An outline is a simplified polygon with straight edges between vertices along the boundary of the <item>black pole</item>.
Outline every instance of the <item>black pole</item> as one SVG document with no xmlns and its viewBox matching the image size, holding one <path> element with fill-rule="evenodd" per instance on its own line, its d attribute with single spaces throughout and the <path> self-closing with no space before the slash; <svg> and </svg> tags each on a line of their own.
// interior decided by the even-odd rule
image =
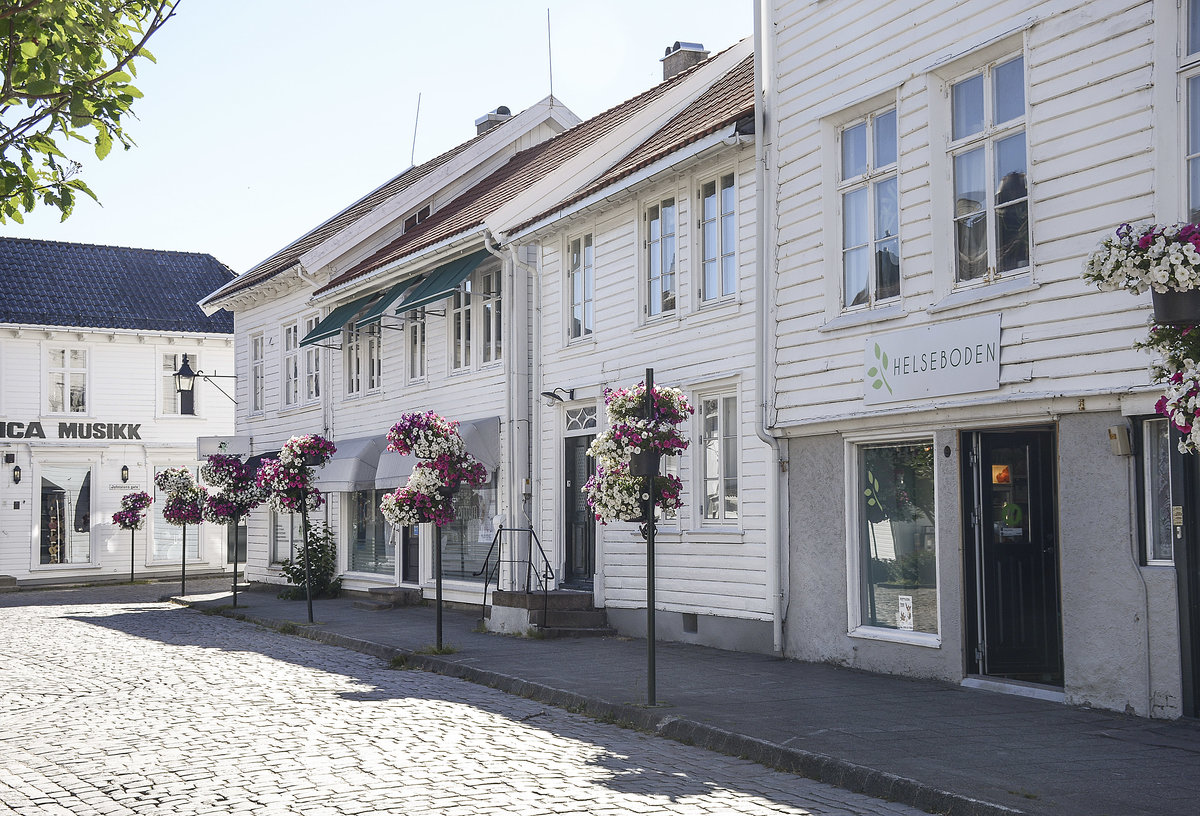
<svg viewBox="0 0 1200 816">
<path fill-rule="evenodd" d="M 443 616 L 442 577 L 442 560 L 441 535 L 439 530 L 435 535 L 435 574 L 436 596 L 436 612 L 435 616 L 436 628 L 436 649 L 440 653 L 443 647 Z"/>
<path fill-rule="evenodd" d="M 131 557 L 130 580 L 130 584 L 134 583 L 135 552 L 135 542 L 136 528 L 131 528 L 130 530 L 131 534 Z"/>
<path fill-rule="evenodd" d="M 647 571 L 647 706 L 656 706 L 656 664 L 655 641 L 656 637 L 655 616 L 655 535 L 656 531 L 655 510 L 655 479 L 658 468 L 653 468 L 651 473 L 646 477 Z M 653 421 L 655 416 L 653 369 L 647 367 L 645 381 L 645 406 L 646 418 Z"/>
<path fill-rule="evenodd" d="M 181 596 L 186 595 L 186 532 L 187 526 L 185 523 L 182 528 L 181 567 Z"/>
<path fill-rule="evenodd" d="M 302 552 L 304 571 L 308 621 L 309 625 L 314 623 L 309 556 L 309 523 L 306 504 L 306 496 L 302 490 L 301 507 L 303 546 Z"/>
<path fill-rule="evenodd" d="M 233 585 L 232 589 L 233 595 L 233 607 L 237 609 L 238 601 L 238 553 L 240 541 L 240 515 L 235 514 L 233 521 L 234 552 L 233 557 L 234 566 L 233 575 Z"/>
</svg>

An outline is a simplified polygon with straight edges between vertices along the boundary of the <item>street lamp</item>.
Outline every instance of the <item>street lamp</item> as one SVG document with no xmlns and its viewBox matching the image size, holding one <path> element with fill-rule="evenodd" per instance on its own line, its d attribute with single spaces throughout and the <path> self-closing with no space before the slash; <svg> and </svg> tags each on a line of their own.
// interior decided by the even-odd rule
<svg viewBox="0 0 1200 816">
<path fill-rule="evenodd" d="M 214 382 L 212 382 L 213 378 L 223 378 L 236 379 L 236 375 L 230 375 L 206 374 L 203 370 L 193 371 L 189 364 L 187 354 L 183 354 L 181 366 L 174 376 L 177 394 L 188 395 L 181 400 L 181 413 L 188 414 L 194 413 L 193 405 L 195 380 L 199 378 L 209 382 L 226 397 L 236 404 L 236 399 Z M 189 409 L 183 409 L 185 404 Z"/>
<path fill-rule="evenodd" d="M 194 386 L 196 374 L 191 368 L 188 362 L 188 354 L 182 355 L 182 363 L 179 369 L 174 375 L 176 390 L 179 393 L 189 393 L 194 391 Z"/>
</svg>

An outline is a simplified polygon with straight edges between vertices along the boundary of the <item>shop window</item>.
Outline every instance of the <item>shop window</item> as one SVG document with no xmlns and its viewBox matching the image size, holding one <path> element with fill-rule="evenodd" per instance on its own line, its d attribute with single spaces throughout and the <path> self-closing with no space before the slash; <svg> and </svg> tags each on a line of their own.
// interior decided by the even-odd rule
<svg viewBox="0 0 1200 816">
<path fill-rule="evenodd" d="M 85 564 L 91 562 L 91 471 L 88 465 L 66 465 L 44 464 L 38 468 L 40 479 L 40 524 L 39 563 L 47 565 L 68 564 Z"/>
<path fill-rule="evenodd" d="M 497 511 L 496 481 L 493 477 L 484 486 L 473 488 L 464 484 L 455 495 L 453 501 L 455 517 L 453 521 L 440 529 L 438 539 L 443 548 L 443 577 L 471 581 L 483 581 L 483 576 L 477 574 L 483 567 L 495 533 L 491 522 Z"/>
<path fill-rule="evenodd" d="M 1025 120 L 1025 74 L 1023 57 L 1013 58 L 953 83 L 950 89 L 951 107 L 951 156 L 953 171 L 956 281 L 993 280 L 1005 273 L 1026 269 L 1030 264 L 1030 241 Z"/>
<path fill-rule="evenodd" d="M 736 199 L 735 176 L 731 173 L 701 185 L 699 192 L 700 208 L 700 241 L 701 275 L 700 296 L 702 301 L 709 302 L 733 295 L 737 288 L 736 244 L 737 238 Z"/>
<path fill-rule="evenodd" d="M 702 517 L 706 520 L 729 521 L 739 519 L 739 459 L 737 401 L 735 396 L 704 397 L 700 403 L 700 419 L 702 426 L 702 480 L 704 487 Z"/>
<path fill-rule="evenodd" d="M 88 349 L 81 349 L 56 347 L 49 349 L 47 373 L 48 379 L 48 413 L 87 413 L 88 409 L 87 395 L 88 363 Z"/>
<path fill-rule="evenodd" d="M 152 543 L 151 560 L 156 563 L 169 562 L 179 562 L 181 558 L 184 528 L 170 523 L 162 516 L 167 497 L 155 485 L 153 489 L 152 520 Z M 200 560 L 201 525 L 188 525 L 187 546 L 187 557 L 189 561 Z"/>
<path fill-rule="evenodd" d="M 646 233 L 645 240 L 645 277 L 647 289 L 646 293 L 645 314 L 650 317 L 655 317 L 675 311 L 676 302 L 676 203 L 674 198 L 668 198 L 647 208 L 644 216 Z"/>
<path fill-rule="evenodd" d="M 840 196 L 842 215 L 842 302 L 844 308 L 866 306 L 898 297 L 900 292 L 897 110 L 893 107 L 843 128 L 840 134 Z"/>
<path fill-rule="evenodd" d="M 860 574 L 860 622 L 862 626 L 938 634 L 938 615 L 933 460 L 932 440 L 862 445 L 858 447 L 855 503 L 857 519 L 855 534 Z"/>
<path fill-rule="evenodd" d="M 395 569 L 395 548 L 391 530 L 379 510 L 380 503 L 388 490 L 369 490 L 343 494 L 349 517 L 349 571 L 393 576 Z"/>
<path fill-rule="evenodd" d="M 270 556 L 272 564 L 278 564 L 287 559 L 293 558 L 299 551 L 299 547 L 303 538 L 302 529 L 302 521 L 300 513 L 280 513 L 270 510 Z"/>
<path fill-rule="evenodd" d="M 1170 467 L 1171 451 L 1170 427 L 1167 419 L 1148 419 L 1141 423 L 1141 456 L 1143 536 L 1145 549 L 1144 557 L 1146 564 L 1173 565 L 1173 529 L 1171 515 L 1171 471 Z"/>
<path fill-rule="evenodd" d="M 569 299 L 567 321 L 567 340 L 574 340 L 590 336 L 594 329 L 594 251 L 592 233 L 570 241 L 568 254 L 569 262 L 566 286 Z"/>
</svg>

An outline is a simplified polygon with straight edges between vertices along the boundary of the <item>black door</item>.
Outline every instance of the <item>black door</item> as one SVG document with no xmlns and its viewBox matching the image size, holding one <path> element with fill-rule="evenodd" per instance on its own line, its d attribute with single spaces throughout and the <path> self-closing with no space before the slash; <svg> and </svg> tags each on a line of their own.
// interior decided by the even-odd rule
<svg viewBox="0 0 1200 816">
<path fill-rule="evenodd" d="M 419 567 L 419 525 L 411 525 L 403 528 L 400 532 L 402 540 L 401 555 L 402 560 L 401 575 L 401 581 L 405 583 L 418 584 L 420 580 Z"/>
<path fill-rule="evenodd" d="M 965 472 L 969 475 L 964 503 L 968 545 L 965 550 L 968 627 L 968 665 L 978 674 L 1059 686 L 1063 684 L 1057 529 L 1054 432 L 1050 429 L 975 433 L 967 436 Z"/>
<path fill-rule="evenodd" d="M 247 518 L 243 516 L 236 526 L 226 524 L 227 563 L 232 563 L 236 561 L 239 565 L 244 565 L 247 558 L 247 535 L 248 531 Z"/>
<path fill-rule="evenodd" d="M 595 436 L 588 436 L 565 437 L 564 529 L 566 558 L 564 581 L 565 585 L 590 591 L 593 587 L 593 577 L 595 570 L 595 522 L 590 508 L 587 503 L 584 488 L 594 469 L 593 460 L 585 454 Z"/>
</svg>

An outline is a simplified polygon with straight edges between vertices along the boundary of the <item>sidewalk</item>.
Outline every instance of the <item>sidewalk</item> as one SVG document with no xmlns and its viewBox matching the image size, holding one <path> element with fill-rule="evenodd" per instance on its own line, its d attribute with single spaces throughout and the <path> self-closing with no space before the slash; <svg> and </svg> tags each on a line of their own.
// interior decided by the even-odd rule
<svg viewBox="0 0 1200 816">
<path fill-rule="evenodd" d="M 444 613 L 444 643 L 458 650 L 447 656 L 412 654 L 435 644 L 433 606 L 367 612 L 353 607 L 350 599 L 314 601 L 315 626 L 308 626 L 305 602 L 283 601 L 264 591 L 239 592 L 239 609 L 231 609 L 229 592 L 190 596 L 177 601 L 270 626 L 293 623 L 297 634 L 387 658 L 406 654 L 408 664 L 661 733 L 665 737 L 756 761 L 863 793 L 940 813 L 992 816 L 1014 812 L 1060 816 L 1173 816 L 1200 813 L 1200 722 L 1150 720 L 934 682 L 875 675 L 847 669 L 675 643 L 657 644 L 657 708 L 646 708 L 646 641 L 623 638 L 542 640 L 477 632 L 477 614 L 446 609 Z"/>
</svg>

